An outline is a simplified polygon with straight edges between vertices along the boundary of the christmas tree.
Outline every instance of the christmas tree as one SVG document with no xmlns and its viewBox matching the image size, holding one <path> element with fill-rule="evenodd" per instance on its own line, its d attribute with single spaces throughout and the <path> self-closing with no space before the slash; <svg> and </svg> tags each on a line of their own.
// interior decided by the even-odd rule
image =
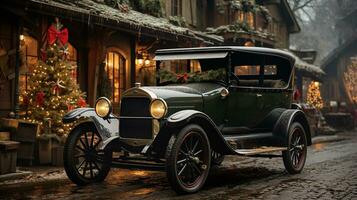
<svg viewBox="0 0 357 200">
<path fill-rule="evenodd" d="M 75 79 L 76 75 L 76 67 L 68 61 L 69 52 L 68 51 L 68 31 L 60 22 L 58 18 L 56 18 L 54 23 L 49 28 L 47 34 L 47 42 L 46 49 L 42 51 L 42 59 L 37 64 L 29 78 L 28 85 L 28 90 L 22 96 L 22 104 L 27 107 L 27 115 L 26 120 L 33 122 L 43 125 L 45 121 L 50 121 L 51 125 L 50 131 L 60 136 L 67 135 L 71 127 L 70 125 L 64 125 L 62 122 L 63 115 L 74 108 L 86 106 L 85 98 L 85 94 L 81 92 Z M 44 133 L 43 129 L 40 133 Z"/>
<path fill-rule="evenodd" d="M 321 109 L 323 106 L 323 101 L 321 96 L 319 83 L 317 82 L 312 81 L 309 86 L 308 88 L 307 97 L 307 103 L 313 106 L 318 109 Z"/>
</svg>

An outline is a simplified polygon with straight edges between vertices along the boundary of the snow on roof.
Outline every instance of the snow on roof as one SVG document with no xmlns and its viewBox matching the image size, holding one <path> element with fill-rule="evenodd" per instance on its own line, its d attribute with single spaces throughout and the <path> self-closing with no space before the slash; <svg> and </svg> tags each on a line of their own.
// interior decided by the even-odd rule
<svg viewBox="0 0 357 200">
<path fill-rule="evenodd" d="M 109 20 L 113 20 L 119 23 L 125 23 L 129 24 L 135 28 L 140 31 L 140 27 L 144 27 L 168 33 L 175 35 L 181 35 L 191 37 L 198 40 L 203 41 L 207 40 L 216 43 L 220 43 L 224 42 L 223 37 L 217 35 L 209 34 L 198 31 L 192 30 L 188 28 L 176 26 L 172 24 L 165 18 L 159 18 L 130 9 L 124 12 L 119 10 L 120 9 L 113 8 L 107 5 L 95 2 L 92 0 L 78 0 L 74 1 L 66 0 L 30 0 L 33 2 L 42 4 L 46 4 L 50 6 L 64 8 L 64 9 L 87 14 L 89 15 L 96 16 Z"/>
<path fill-rule="evenodd" d="M 311 64 L 308 63 L 303 60 L 297 56 L 291 51 L 286 49 L 284 49 L 285 51 L 290 52 L 295 59 L 295 65 L 297 70 L 302 72 L 306 73 L 314 78 L 320 79 L 321 76 L 325 75 L 325 72 L 318 66 Z"/>
</svg>

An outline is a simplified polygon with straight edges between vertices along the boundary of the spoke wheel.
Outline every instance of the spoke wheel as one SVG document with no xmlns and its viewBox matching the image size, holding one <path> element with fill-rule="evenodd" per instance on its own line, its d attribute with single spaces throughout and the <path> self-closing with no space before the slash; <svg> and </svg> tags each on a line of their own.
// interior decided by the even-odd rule
<svg viewBox="0 0 357 200">
<path fill-rule="evenodd" d="M 188 125 L 180 131 L 179 135 L 173 135 L 170 140 L 167 150 L 167 173 L 168 179 L 170 183 L 174 190 L 178 193 L 192 193 L 198 191 L 204 184 L 207 178 L 210 166 L 211 153 L 208 139 L 203 129 L 196 125 Z"/>
<path fill-rule="evenodd" d="M 71 132 L 67 139 L 64 150 L 64 167 L 68 177 L 75 183 L 79 185 L 83 185 L 95 182 L 99 182 L 104 180 L 108 173 L 110 169 L 111 159 L 111 154 L 109 151 L 99 150 L 99 146 L 102 142 L 102 140 L 94 125 L 89 123 L 85 123 L 78 126 Z"/>
<path fill-rule="evenodd" d="M 220 153 L 217 152 L 213 150 L 211 152 L 211 165 L 213 166 L 217 166 L 221 165 L 224 160 L 225 156 Z"/>
<path fill-rule="evenodd" d="M 288 172 L 292 174 L 300 173 L 303 168 L 305 164 L 307 152 L 307 144 L 306 135 L 304 129 L 301 125 L 300 123 L 296 122 L 291 125 L 289 134 L 288 149 L 287 151 L 283 151 L 283 159 L 285 167 Z"/>
</svg>

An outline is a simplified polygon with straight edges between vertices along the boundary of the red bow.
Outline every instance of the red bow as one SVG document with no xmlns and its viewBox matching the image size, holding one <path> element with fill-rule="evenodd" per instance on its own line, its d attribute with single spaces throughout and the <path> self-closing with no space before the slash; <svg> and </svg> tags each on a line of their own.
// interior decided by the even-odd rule
<svg viewBox="0 0 357 200">
<path fill-rule="evenodd" d="M 77 102 L 77 105 L 80 107 L 86 107 L 86 105 L 87 105 L 85 100 L 81 97 L 80 96 Z"/>
<path fill-rule="evenodd" d="M 61 88 L 57 85 L 54 85 L 52 88 L 52 94 L 57 95 L 59 95 L 60 91 Z"/>
<path fill-rule="evenodd" d="M 69 29 L 65 28 L 61 30 L 60 31 L 56 29 L 54 25 L 53 26 L 52 24 L 48 30 L 48 41 L 50 45 L 54 44 L 57 39 L 59 40 L 62 45 L 66 44 L 68 41 L 68 30 Z"/>
<path fill-rule="evenodd" d="M 187 82 L 188 76 L 188 74 L 186 73 L 182 74 L 177 74 L 176 76 L 178 81 L 179 80 L 184 80 L 182 81 Z"/>
</svg>

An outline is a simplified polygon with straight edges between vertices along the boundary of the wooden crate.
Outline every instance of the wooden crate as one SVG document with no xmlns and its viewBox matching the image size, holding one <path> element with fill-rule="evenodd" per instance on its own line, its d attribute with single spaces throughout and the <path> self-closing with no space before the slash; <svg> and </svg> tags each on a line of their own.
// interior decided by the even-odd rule
<svg viewBox="0 0 357 200">
<path fill-rule="evenodd" d="M 9 141 L 11 136 L 10 137 L 10 132 L 4 131 L 0 131 L 0 141 Z"/>
<path fill-rule="evenodd" d="M 19 143 L 14 141 L 0 141 L 0 174 L 12 173 L 16 172 L 16 171 L 17 151 Z"/>
<path fill-rule="evenodd" d="M 51 164 L 52 162 L 52 139 L 50 138 L 43 138 L 39 137 L 38 140 L 38 149 L 39 163 L 42 164 Z"/>
<path fill-rule="evenodd" d="M 57 146 L 52 149 L 52 165 L 57 166 L 63 166 L 63 153 L 64 147 L 62 146 Z"/>
<path fill-rule="evenodd" d="M 35 142 L 37 133 L 38 131 L 38 124 L 26 122 L 19 122 L 17 132 L 15 135 L 14 139 L 17 141 L 24 142 Z"/>
<path fill-rule="evenodd" d="M 15 135 L 14 140 L 20 142 L 19 148 L 18 151 L 18 160 L 21 165 L 32 165 L 34 160 L 35 146 L 36 137 L 38 130 L 38 124 L 37 124 L 26 122 L 19 121 L 18 126 L 17 132 Z"/>
<path fill-rule="evenodd" d="M 0 119 L 0 123 L 4 126 L 17 128 L 18 126 L 18 122 L 20 122 L 16 119 L 2 118 Z"/>
</svg>

